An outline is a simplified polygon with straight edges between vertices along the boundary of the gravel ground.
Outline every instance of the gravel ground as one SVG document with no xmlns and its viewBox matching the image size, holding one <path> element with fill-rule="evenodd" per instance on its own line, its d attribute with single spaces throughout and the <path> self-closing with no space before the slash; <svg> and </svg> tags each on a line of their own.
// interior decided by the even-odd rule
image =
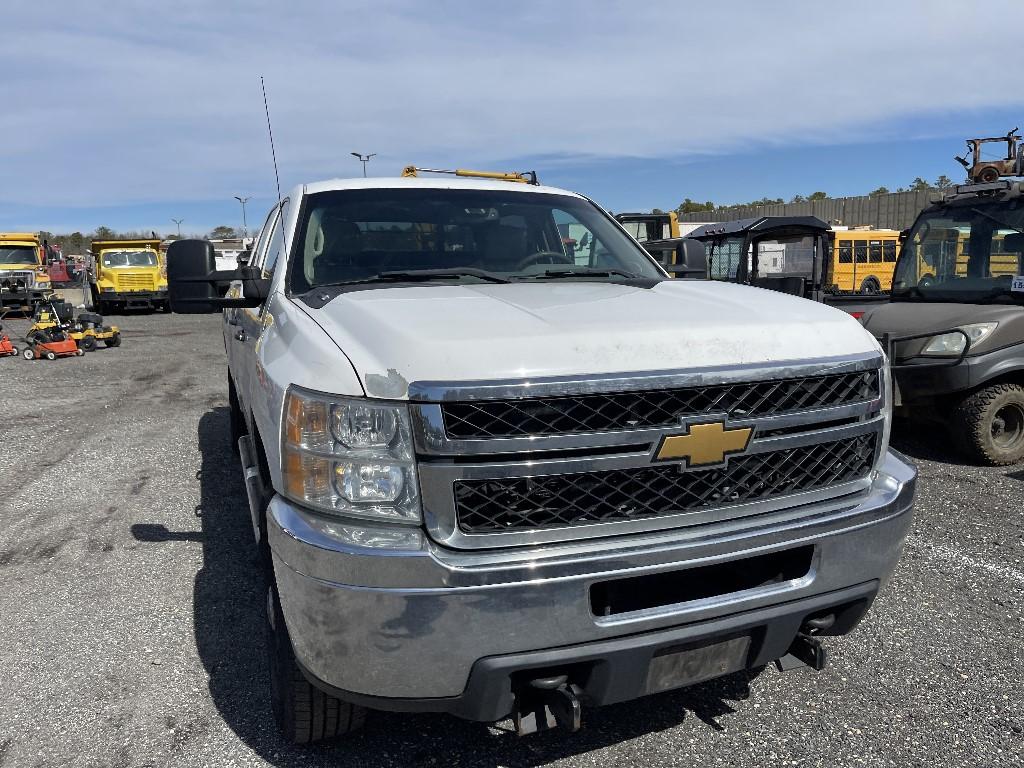
<svg viewBox="0 0 1024 768">
<path fill-rule="evenodd" d="M 585 714 L 583 732 L 516 738 L 505 726 L 488 727 L 441 716 L 372 714 L 364 732 L 344 744 L 300 750 L 281 744 L 272 725 L 263 657 L 262 607 L 239 468 L 229 446 L 224 355 L 216 317 L 133 315 L 113 319 L 124 329 L 124 346 L 55 362 L 0 359 L 2 407 L 0 475 L 0 766 L 326 765 L 463 766 L 607 765 L 1024 766 L 1024 640 L 1024 467 L 996 469 L 961 465 L 942 439 L 897 435 L 896 444 L 920 462 L 921 476 L 915 523 L 897 574 L 861 627 L 848 638 L 829 638 L 831 661 L 824 673 L 766 671 L 753 681 L 744 675 Z"/>
</svg>

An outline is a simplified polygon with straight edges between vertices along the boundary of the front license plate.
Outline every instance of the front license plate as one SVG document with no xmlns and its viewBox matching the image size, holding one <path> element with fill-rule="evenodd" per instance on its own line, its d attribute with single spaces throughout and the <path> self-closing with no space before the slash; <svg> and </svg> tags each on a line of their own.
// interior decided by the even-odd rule
<svg viewBox="0 0 1024 768">
<path fill-rule="evenodd" d="M 649 666 L 647 682 L 647 693 L 653 693 L 691 685 L 744 669 L 746 664 L 750 641 L 749 637 L 744 636 L 700 647 L 681 649 L 670 648 L 660 652 L 653 658 Z"/>
</svg>

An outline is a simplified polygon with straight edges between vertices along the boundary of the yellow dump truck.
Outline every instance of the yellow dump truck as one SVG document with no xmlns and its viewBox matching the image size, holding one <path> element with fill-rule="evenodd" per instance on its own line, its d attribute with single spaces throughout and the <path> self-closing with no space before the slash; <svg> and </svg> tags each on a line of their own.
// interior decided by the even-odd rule
<svg viewBox="0 0 1024 768">
<path fill-rule="evenodd" d="M 93 304 L 102 315 L 116 309 L 145 308 L 169 310 L 166 271 L 159 249 L 160 243 L 158 239 L 139 240 L 95 240 L 91 246 L 92 259 L 90 278 Z"/>
<path fill-rule="evenodd" d="M 30 311 L 38 302 L 49 298 L 52 292 L 50 280 L 42 253 L 42 243 L 35 233 L 8 233 L 0 232 L 0 308 Z"/>
</svg>

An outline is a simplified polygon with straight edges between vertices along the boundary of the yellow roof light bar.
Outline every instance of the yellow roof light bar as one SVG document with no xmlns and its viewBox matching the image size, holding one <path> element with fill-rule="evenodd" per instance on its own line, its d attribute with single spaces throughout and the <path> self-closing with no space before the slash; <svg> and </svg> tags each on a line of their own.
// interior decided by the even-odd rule
<svg viewBox="0 0 1024 768">
<path fill-rule="evenodd" d="M 411 165 L 402 169 L 401 178 L 415 178 L 420 173 L 427 173 L 446 174 L 470 178 L 478 178 L 519 183 L 526 183 L 534 185 L 538 185 L 536 172 L 532 171 L 520 173 L 516 172 L 502 172 L 480 171 L 464 169 L 457 169 L 453 170 L 421 168 Z"/>
</svg>

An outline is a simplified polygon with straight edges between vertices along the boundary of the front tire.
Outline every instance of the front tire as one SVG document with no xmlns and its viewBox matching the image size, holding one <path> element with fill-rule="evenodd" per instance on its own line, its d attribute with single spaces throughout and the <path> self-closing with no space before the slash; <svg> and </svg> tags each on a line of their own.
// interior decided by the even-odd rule
<svg viewBox="0 0 1024 768">
<path fill-rule="evenodd" d="M 91 335 L 86 335 L 77 343 L 80 349 L 87 352 L 93 352 L 97 347 L 97 342 L 95 337 Z"/>
<path fill-rule="evenodd" d="M 45 354 L 46 359 L 51 361 L 56 360 L 57 356 L 53 351 L 47 351 Z"/>
<path fill-rule="evenodd" d="M 120 346 L 121 342 L 121 338 L 119 333 L 114 335 L 109 339 L 105 340 L 105 346 L 111 348 Z"/>
<path fill-rule="evenodd" d="M 35 359 L 35 354 L 33 348 L 27 348 L 22 352 L 24 359 L 31 361 Z"/>
<path fill-rule="evenodd" d="M 275 720 L 285 739 L 292 744 L 307 744 L 352 733 L 363 726 L 366 712 L 364 708 L 340 700 L 311 685 L 303 674 L 296 661 L 275 587 L 271 584 L 267 591 L 267 606 L 266 639 L 270 673 L 272 706 Z"/>
<path fill-rule="evenodd" d="M 1012 384 L 998 384 L 981 389 L 965 397 L 955 410 L 953 419 L 954 433 L 963 450 L 973 458 L 983 463 L 996 466 L 1012 464 L 1024 460 L 1024 387 Z"/>
</svg>

